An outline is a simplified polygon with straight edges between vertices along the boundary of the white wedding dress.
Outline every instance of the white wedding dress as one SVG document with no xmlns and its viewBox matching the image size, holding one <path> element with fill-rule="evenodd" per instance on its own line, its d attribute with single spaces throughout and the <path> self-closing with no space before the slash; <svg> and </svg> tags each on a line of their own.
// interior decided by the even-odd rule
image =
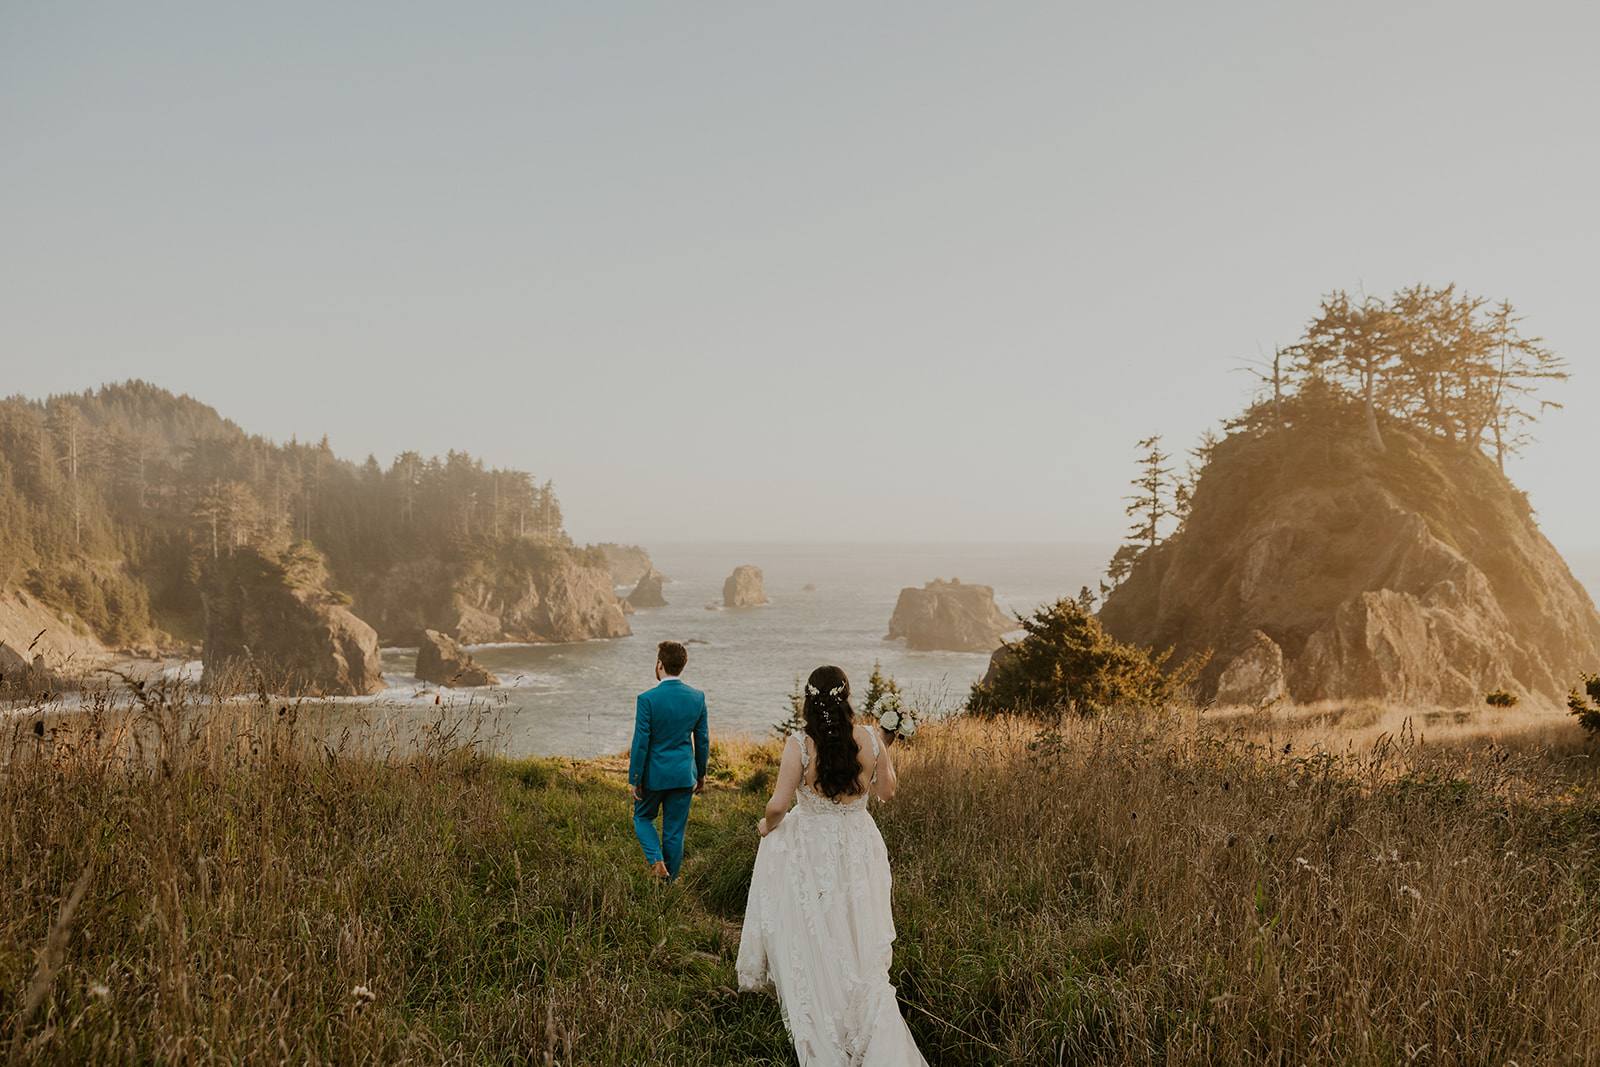
<svg viewBox="0 0 1600 1067">
<path fill-rule="evenodd" d="M 737 961 L 740 990 L 775 992 L 802 1067 L 925 1065 L 900 1012 L 888 975 L 895 932 L 890 900 L 891 876 L 885 844 L 863 797 L 842 804 L 828 799 L 805 785 L 803 772 L 794 807 L 759 844 Z M 799 745 L 802 768 L 809 764 L 811 746 L 796 733 L 786 743 Z M 879 744 L 874 731 L 867 730 L 876 759 Z"/>
</svg>

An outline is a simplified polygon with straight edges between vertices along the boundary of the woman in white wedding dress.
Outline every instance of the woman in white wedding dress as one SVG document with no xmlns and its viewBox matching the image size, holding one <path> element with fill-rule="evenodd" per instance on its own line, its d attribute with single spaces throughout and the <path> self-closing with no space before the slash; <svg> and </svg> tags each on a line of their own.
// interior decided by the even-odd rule
<svg viewBox="0 0 1600 1067">
<path fill-rule="evenodd" d="M 811 673 L 802 707 L 805 730 L 786 739 L 776 789 L 757 828 L 761 834 L 737 961 L 740 989 L 774 991 L 802 1067 L 926 1065 L 902 1017 L 888 975 L 895 931 L 890 902 L 891 876 L 884 842 L 867 808 L 869 793 L 891 800 L 898 785 L 888 750 L 894 736 L 880 728 L 854 725 L 847 677 L 838 667 L 824 666 Z"/>
</svg>

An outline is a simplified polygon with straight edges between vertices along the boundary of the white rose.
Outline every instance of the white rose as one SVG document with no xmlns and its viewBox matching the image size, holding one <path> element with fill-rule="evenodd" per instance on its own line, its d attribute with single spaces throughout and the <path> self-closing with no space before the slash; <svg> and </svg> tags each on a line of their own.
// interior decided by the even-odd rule
<svg viewBox="0 0 1600 1067">
<path fill-rule="evenodd" d="M 891 708 L 881 714 L 879 722 L 884 729 L 893 732 L 900 726 L 900 714 L 895 710 Z"/>
<path fill-rule="evenodd" d="M 915 733 L 916 727 L 916 721 L 908 715 L 900 727 L 899 732 L 902 737 L 909 738 Z"/>
</svg>

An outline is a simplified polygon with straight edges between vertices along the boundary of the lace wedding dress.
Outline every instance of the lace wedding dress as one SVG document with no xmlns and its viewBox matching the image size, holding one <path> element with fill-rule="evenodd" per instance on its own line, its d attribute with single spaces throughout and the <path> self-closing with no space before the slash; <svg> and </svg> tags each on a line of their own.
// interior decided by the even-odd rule
<svg viewBox="0 0 1600 1067">
<path fill-rule="evenodd" d="M 888 975 L 895 932 L 890 903 L 891 876 L 884 842 L 867 808 L 867 796 L 843 804 L 830 800 L 807 787 L 802 777 L 795 806 L 759 844 L 737 961 L 740 990 L 775 992 L 802 1067 L 926 1065 L 902 1017 Z M 802 767 L 809 765 L 809 745 L 793 734 L 787 743 L 799 745 Z M 874 735 L 870 739 L 876 758 L 879 743 Z"/>
</svg>

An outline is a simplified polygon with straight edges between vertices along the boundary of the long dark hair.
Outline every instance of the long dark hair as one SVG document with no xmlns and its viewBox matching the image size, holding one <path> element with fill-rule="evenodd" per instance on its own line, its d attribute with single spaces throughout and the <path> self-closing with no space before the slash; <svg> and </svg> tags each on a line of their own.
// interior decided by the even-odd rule
<svg viewBox="0 0 1600 1067">
<path fill-rule="evenodd" d="M 844 672 L 836 666 L 822 666 L 813 671 L 808 679 L 802 710 L 805 732 L 815 743 L 817 775 L 814 788 L 824 796 L 832 799 L 856 793 L 860 776 L 859 756 L 860 748 L 853 731 L 854 711 L 849 701 L 849 682 Z"/>
</svg>

